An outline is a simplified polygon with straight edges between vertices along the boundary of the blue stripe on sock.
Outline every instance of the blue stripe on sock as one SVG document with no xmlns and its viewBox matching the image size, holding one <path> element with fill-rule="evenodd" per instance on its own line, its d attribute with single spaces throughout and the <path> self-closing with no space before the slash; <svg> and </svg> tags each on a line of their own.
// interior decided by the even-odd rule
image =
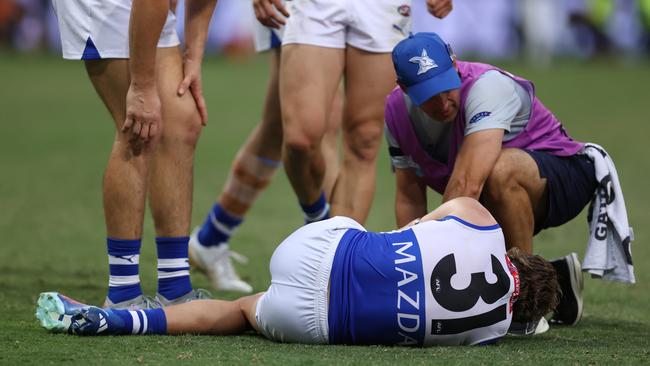
<svg viewBox="0 0 650 366">
<path fill-rule="evenodd" d="M 142 290 L 139 282 L 138 284 L 127 285 L 123 286 L 109 286 L 108 291 L 108 298 L 115 304 L 125 301 L 130 300 L 142 295 Z"/>
<path fill-rule="evenodd" d="M 119 257 L 126 257 L 140 254 L 141 240 L 124 240 L 111 238 L 107 238 L 107 251 L 110 256 Z M 109 286 L 108 291 L 108 298 L 115 304 L 133 299 L 143 294 L 139 281 L 137 284 L 133 284 L 122 286 Z M 109 265 L 109 274 L 113 276 L 128 276 L 139 275 L 139 265 L 137 262 L 129 265 Z"/>
<path fill-rule="evenodd" d="M 156 237 L 158 259 L 188 259 L 188 237 Z M 182 296 L 192 291 L 192 287 L 189 275 L 163 279 L 158 278 L 158 293 L 163 296 L 168 300 L 173 300 Z M 190 268 L 185 267 L 172 268 L 171 272 Z M 169 268 L 157 268 L 162 272 L 170 272 Z"/>
<path fill-rule="evenodd" d="M 318 213 L 323 210 L 327 202 L 325 196 L 324 192 L 322 192 L 320 196 L 315 203 L 307 204 L 300 203 L 300 205 L 304 213 L 308 215 L 314 215 L 312 214 Z"/>
<path fill-rule="evenodd" d="M 228 242 L 230 237 L 230 233 L 221 230 L 215 227 L 212 221 L 212 217 L 227 228 L 232 231 L 243 222 L 243 218 L 239 218 L 229 215 L 218 203 L 212 206 L 214 207 L 208 214 L 198 234 L 198 238 L 200 243 L 205 246 L 213 246 Z"/>
<path fill-rule="evenodd" d="M 124 335 L 132 333 L 133 322 L 129 310 L 109 309 L 105 309 L 104 311 L 106 315 L 108 324 L 108 330 L 109 334 L 118 335 Z"/>
<path fill-rule="evenodd" d="M 116 276 L 127 276 L 138 275 L 139 273 L 138 265 L 109 265 L 109 271 L 111 275 Z"/>
<path fill-rule="evenodd" d="M 163 296 L 168 300 L 172 301 L 185 295 L 192 290 L 191 282 L 189 276 L 181 276 L 177 277 L 164 279 L 158 279 L 158 293 Z"/>
<path fill-rule="evenodd" d="M 165 311 L 161 308 L 157 309 L 146 309 L 136 312 L 141 324 L 139 334 L 167 334 L 167 325 Z M 103 311 L 107 319 L 108 325 L 108 334 L 121 335 L 132 334 L 133 326 L 133 319 L 131 314 L 132 310 L 105 309 Z M 144 329 L 143 325 L 145 316 L 147 320 L 147 328 L 146 333 L 142 333 Z"/>
<path fill-rule="evenodd" d="M 263 163 L 263 164 L 273 168 L 278 168 L 282 165 L 282 161 L 279 161 L 263 157 L 259 156 L 257 157 L 259 160 L 259 161 Z"/>
<path fill-rule="evenodd" d="M 168 268 L 158 268 L 158 271 L 165 272 L 174 272 L 184 270 L 188 270 L 191 268 L 188 266 L 186 267 Z"/>
<path fill-rule="evenodd" d="M 158 237 L 154 240 L 156 240 L 157 246 L 157 250 L 158 258 L 161 259 L 188 258 L 188 247 L 189 237 Z"/>
<path fill-rule="evenodd" d="M 163 309 L 147 309 L 143 311 L 147 317 L 148 321 L 148 325 L 147 334 L 167 334 L 167 329 L 166 316 Z"/>
<path fill-rule="evenodd" d="M 124 256 L 140 254 L 141 243 L 141 239 L 131 240 L 123 240 L 119 239 L 107 238 L 107 250 L 109 255 L 116 256 Z"/>
</svg>

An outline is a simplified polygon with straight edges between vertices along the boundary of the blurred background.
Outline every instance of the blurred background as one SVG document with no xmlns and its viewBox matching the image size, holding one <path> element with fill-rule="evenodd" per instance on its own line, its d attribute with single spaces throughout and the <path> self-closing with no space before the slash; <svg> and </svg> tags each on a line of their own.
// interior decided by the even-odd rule
<svg viewBox="0 0 650 366">
<path fill-rule="evenodd" d="M 472 58 L 495 60 L 524 59 L 538 66 L 544 66 L 558 58 L 589 59 L 600 56 L 610 56 L 634 60 L 647 55 L 650 50 L 650 0 L 454 0 L 454 11 L 443 21 L 434 18 L 427 13 L 423 0 L 412 0 L 413 31 L 436 31 L 455 48 L 456 53 L 467 59 Z M 10 49 L 26 53 L 52 52 L 59 55 L 60 42 L 56 20 L 50 0 L 0 0 L 0 49 Z M 209 53 L 220 53 L 231 56 L 244 57 L 253 54 L 252 39 L 252 28 L 255 22 L 250 0 L 220 0 L 212 22 L 208 47 Z M 179 33 L 183 32 L 183 0 L 177 6 Z"/>
</svg>

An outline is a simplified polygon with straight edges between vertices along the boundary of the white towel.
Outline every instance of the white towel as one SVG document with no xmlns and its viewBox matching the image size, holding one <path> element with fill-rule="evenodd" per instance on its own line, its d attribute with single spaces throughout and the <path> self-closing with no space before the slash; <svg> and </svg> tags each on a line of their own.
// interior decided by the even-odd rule
<svg viewBox="0 0 650 366">
<path fill-rule="evenodd" d="M 628 283 L 635 283 L 634 269 L 631 254 L 631 243 L 634 239 L 632 229 L 629 225 L 625 204 L 616 169 L 612 160 L 603 148 L 595 144 L 586 144 L 582 152 L 588 156 L 594 162 L 596 178 L 598 182 L 598 187 L 589 209 L 588 220 L 590 235 L 582 266 L 583 270 L 590 273 L 593 277 Z"/>
</svg>

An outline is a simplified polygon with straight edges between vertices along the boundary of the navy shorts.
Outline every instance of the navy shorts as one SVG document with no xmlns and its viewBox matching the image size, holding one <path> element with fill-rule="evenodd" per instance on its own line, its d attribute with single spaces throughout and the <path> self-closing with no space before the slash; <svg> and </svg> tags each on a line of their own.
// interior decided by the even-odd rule
<svg viewBox="0 0 650 366">
<path fill-rule="evenodd" d="M 586 155 L 581 154 L 565 157 L 556 156 L 540 151 L 525 150 L 535 161 L 540 172 L 540 176 L 547 179 L 547 186 L 548 198 L 546 219 L 535 223 L 535 234 L 546 228 L 559 226 L 569 221 L 578 215 L 582 210 L 592 199 L 597 187 L 594 164 Z"/>
</svg>

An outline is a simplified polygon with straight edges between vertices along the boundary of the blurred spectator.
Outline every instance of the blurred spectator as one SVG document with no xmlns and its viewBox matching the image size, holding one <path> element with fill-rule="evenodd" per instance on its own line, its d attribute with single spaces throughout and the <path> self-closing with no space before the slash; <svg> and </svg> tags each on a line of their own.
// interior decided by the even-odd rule
<svg viewBox="0 0 650 366">
<path fill-rule="evenodd" d="M 21 13 L 21 9 L 18 5 L 14 0 L 2 0 L 0 3 L 0 47 L 5 47 L 11 44 L 12 39 L 13 31 L 16 25 L 19 21 Z"/>
<path fill-rule="evenodd" d="M 519 47 L 515 30 L 515 7 L 517 0 L 483 0 L 479 1 L 457 0 L 453 2 L 454 10 L 443 20 L 437 19 L 426 11 L 425 0 L 413 0 L 412 6 L 413 26 L 413 32 L 435 32 L 452 45 L 455 52 L 464 59 L 473 56 L 481 58 L 497 59 L 510 58 L 516 55 Z"/>
<path fill-rule="evenodd" d="M 519 4 L 522 37 L 522 41 L 525 46 L 525 54 L 530 62 L 538 66 L 545 66 L 549 64 L 551 60 L 561 49 L 561 44 L 563 37 L 569 32 L 568 23 L 569 18 L 567 8 L 564 0 L 522 0 Z"/>
<path fill-rule="evenodd" d="M 435 19 L 425 9 L 425 0 L 412 0 L 413 32 L 433 31 L 438 33 L 451 44 L 458 55 L 466 59 L 497 59 L 512 58 L 522 55 L 537 65 L 547 65 L 556 55 L 589 58 L 604 54 L 610 56 L 647 54 L 650 50 L 650 0 L 455 0 L 453 12 L 443 20 Z M 61 48 L 57 25 L 50 0 L 0 0 L 0 47 L 12 47 L 20 51 L 28 52 L 46 47 L 57 51 Z M 213 20 L 210 26 L 207 48 L 212 52 L 224 52 L 231 55 L 247 55 L 252 53 L 252 34 L 254 18 L 252 11 L 252 0 L 219 0 Z M 169 0 L 177 3 L 178 31 L 183 36 L 184 0 Z"/>
</svg>

